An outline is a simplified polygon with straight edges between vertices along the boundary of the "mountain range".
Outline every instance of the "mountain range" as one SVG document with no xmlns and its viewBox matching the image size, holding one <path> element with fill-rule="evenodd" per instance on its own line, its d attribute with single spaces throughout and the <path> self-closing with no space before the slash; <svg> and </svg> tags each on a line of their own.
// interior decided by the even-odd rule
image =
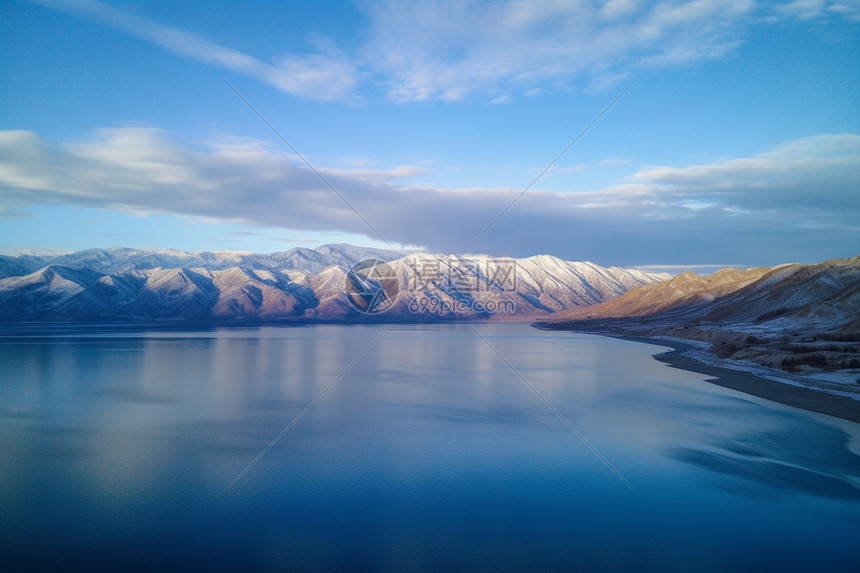
<svg viewBox="0 0 860 573">
<path fill-rule="evenodd" d="M 297 271 L 318 273 L 333 265 L 348 267 L 363 259 L 374 258 L 386 261 L 393 260 L 414 252 L 414 250 L 392 250 L 358 247 L 346 244 L 330 244 L 311 249 L 298 247 L 288 251 L 265 254 L 237 251 L 220 251 L 188 252 L 171 249 L 147 250 L 125 248 L 91 249 L 53 256 L 45 255 L 40 256 L 30 255 L 12 256 L 0 255 L 0 279 L 9 277 L 26 275 L 49 266 L 59 266 L 77 269 L 86 269 L 106 275 L 119 274 L 137 270 L 180 268 L 200 268 L 212 271 L 229 269 L 235 267 L 274 271 Z"/>
<path fill-rule="evenodd" d="M 206 321 L 223 322 L 367 320 L 398 321 L 492 318 L 520 320 L 546 317 L 560 311 L 605 302 L 634 288 L 667 280 L 671 276 L 615 267 L 606 268 L 587 262 L 569 262 L 545 254 L 524 259 L 498 259 L 482 255 L 473 257 L 366 248 L 339 244 L 267 254 L 227 251 L 193 253 L 175 250 L 93 249 L 56 256 L 0 256 L 0 321 Z M 355 270 L 357 262 L 373 261 L 369 272 Z M 370 303 L 385 298 L 385 308 Z"/>
<path fill-rule="evenodd" d="M 543 323 L 542 327 L 643 337 L 668 336 L 710 343 L 710 352 L 720 357 L 748 361 L 793 372 L 812 370 L 860 370 L 860 257 L 846 259 L 835 259 L 812 265 L 793 264 L 740 270 L 727 268 L 703 278 L 690 272 L 681 273 L 670 280 L 633 289 L 617 298 L 591 307 L 561 311 Z"/>
</svg>

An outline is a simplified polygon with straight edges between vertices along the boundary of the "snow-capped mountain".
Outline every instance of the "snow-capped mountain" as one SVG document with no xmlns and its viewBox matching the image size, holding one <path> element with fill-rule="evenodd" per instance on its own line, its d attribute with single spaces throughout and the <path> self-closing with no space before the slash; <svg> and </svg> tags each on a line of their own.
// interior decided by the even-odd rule
<svg viewBox="0 0 860 573">
<path fill-rule="evenodd" d="M 172 250 L 96 249 L 52 257 L 0 257 L 0 320 L 78 320 L 85 321 L 150 320 L 249 321 L 370 319 L 388 321 L 471 319 L 480 318 L 517 319 L 548 316 L 558 311 L 600 303 L 618 296 L 636 287 L 669 279 L 669 275 L 659 275 L 615 267 L 606 268 L 590 263 L 571 262 L 545 255 L 516 260 L 477 256 L 437 255 L 355 247 L 348 245 L 326 245 L 313 249 L 300 248 L 281 253 L 210 252 L 192 253 Z M 360 261 L 375 260 L 365 273 L 352 268 Z"/>
<path fill-rule="evenodd" d="M 402 257 L 414 251 L 367 248 L 343 244 L 328 244 L 312 249 L 298 247 L 288 251 L 265 254 L 237 251 L 221 251 L 187 252 L 170 249 L 144 250 L 124 248 L 90 249 L 57 256 L 10 256 L 0 255 L 0 278 L 15 276 L 31 273 L 48 266 L 57 265 L 77 269 L 87 269 L 105 274 L 117 274 L 137 270 L 145 270 L 159 268 L 199 268 L 209 270 L 224 270 L 235 267 L 279 271 L 292 270 L 317 273 L 332 265 L 349 266 L 362 259 L 375 258 L 387 261 Z"/>
</svg>

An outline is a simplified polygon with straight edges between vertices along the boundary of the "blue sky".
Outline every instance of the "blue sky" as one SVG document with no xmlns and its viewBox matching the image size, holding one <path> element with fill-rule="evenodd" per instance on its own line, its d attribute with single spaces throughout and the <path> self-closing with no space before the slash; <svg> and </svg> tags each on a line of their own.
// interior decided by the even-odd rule
<svg viewBox="0 0 860 573">
<path fill-rule="evenodd" d="M 0 7 L 0 251 L 17 252 L 116 246 L 269 252 L 336 242 L 373 246 L 419 246 L 434 252 L 480 252 L 517 257 L 547 252 L 568 259 L 627 266 L 770 265 L 858 255 L 860 247 L 860 2 L 852 0 L 759 3 L 746 0 L 546 2 L 354 2 L 278 3 L 11 1 Z M 238 91 L 336 190 L 330 189 L 231 89 Z M 624 95 L 517 200 L 524 189 L 623 91 Z M 479 233 L 510 205 L 510 209 L 477 240 Z"/>
</svg>

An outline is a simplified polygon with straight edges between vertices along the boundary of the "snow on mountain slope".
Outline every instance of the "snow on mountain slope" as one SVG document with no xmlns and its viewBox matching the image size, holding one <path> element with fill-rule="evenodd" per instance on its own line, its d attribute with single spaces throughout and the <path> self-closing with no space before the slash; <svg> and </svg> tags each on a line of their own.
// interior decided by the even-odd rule
<svg viewBox="0 0 860 573">
<path fill-rule="evenodd" d="M 401 294 L 391 312 L 406 317 L 406 312 L 427 316 L 485 318 L 492 315 L 545 316 L 564 309 L 594 304 L 622 294 L 629 288 L 662 280 L 667 277 L 643 274 L 616 268 L 608 269 L 589 263 L 573 263 L 550 256 L 538 256 L 525 259 L 502 259 L 485 256 L 464 257 L 453 255 L 414 254 L 391 263 L 399 280 Z"/>
<path fill-rule="evenodd" d="M 616 267 L 604 268 L 589 262 L 568 262 L 549 255 L 541 255 L 518 261 L 518 280 L 526 285 L 530 293 L 545 293 L 542 302 L 554 311 L 573 306 L 586 306 L 596 304 L 618 296 L 633 288 L 655 282 L 653 275 Z M 670 275 L 656 275 L 660 279 L 668 279 Z M 558 299 L 559 294 L 564 301 Z"/>
<path fill-rule="evenodd" d="M 535 317 L 550 315 L 557 311 L 599 303 L 622 294 L 631 288 L 664 280 L 668 275 L 654 275 L 615 267 L 607 269 L 591 263 L 575 263 L 544 255 L 519 260 L 416 253 L 359 248 L 348 245 L 325 245 L 316 249 L 299 249 L 265 255 L 231 252 L 142 251 L 131 249 L 95 249 L 54 257 L 55 262 L 26 275 L 0 278 L 0 319 L 11 320 L 163 320 L 334 320 L 363 318 L 353 303 L 361 298 L 348 294 L 349 270 L 357 261 L 373 257 L 383 260 L 393 277 L 386 279 L 391 291 L 388 311 L 377 320 L 416 320 Z M 9 263 L 6 268 L 24 268 L 34 262 L 29 258 L 26 264 Z"/>
<path fill-rule="evenodd" d="M 362 259 L 375 258 L 387 261 L 403 257 L 408 251 L 365 248 L 341 244 L 332 244 L 310 249 L 299 247 L 288 251 L 263 254 L 238 251 L 218 251 L 188 252 L 171 249 L 147 250 L 124 248 L 92 249 L 56 256 L 0 256 L 0 278 L 26 275 L 48 266 L 58 265 L 70 268 L 87 269 L 105 274 L 117 274 L 137 270 L 147 270 L 159 268 L 198 268 L 208 270 L 224 270 L 234 267 L 279 271 L 294 270 L 317 273 L 332 265 L 349 266 Z"/>
<path fill-rule="evenodd" d="M 47 262 L 44 257 L 26 255 L 22 256 L 14 256 L 0 255 L 0 279 L 17 276 L 24 276 L 36 271 L 47 266 Z"/>
</svg>

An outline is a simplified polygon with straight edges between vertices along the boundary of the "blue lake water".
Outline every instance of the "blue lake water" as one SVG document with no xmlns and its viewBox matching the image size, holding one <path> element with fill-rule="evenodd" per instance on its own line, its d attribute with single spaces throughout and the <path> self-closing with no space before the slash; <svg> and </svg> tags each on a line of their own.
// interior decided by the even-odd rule
<svg viewBox="0 0 860 573">
<path fill-rule="evenodd" d="M 799 570 L 856 571 L 860 558 L 860 425 L 764 401 L 705 382 L 702 375 L 671 368 L 651 358 L 659 347 L 601 337 L 537 330 L 521 323 L 423 326 L 304 326 L 161 331 L 85 329 L 0 333 L 0 567 L 4 570 L 164 570 L 529 570 L 686 571 Z"/>
</svg>

